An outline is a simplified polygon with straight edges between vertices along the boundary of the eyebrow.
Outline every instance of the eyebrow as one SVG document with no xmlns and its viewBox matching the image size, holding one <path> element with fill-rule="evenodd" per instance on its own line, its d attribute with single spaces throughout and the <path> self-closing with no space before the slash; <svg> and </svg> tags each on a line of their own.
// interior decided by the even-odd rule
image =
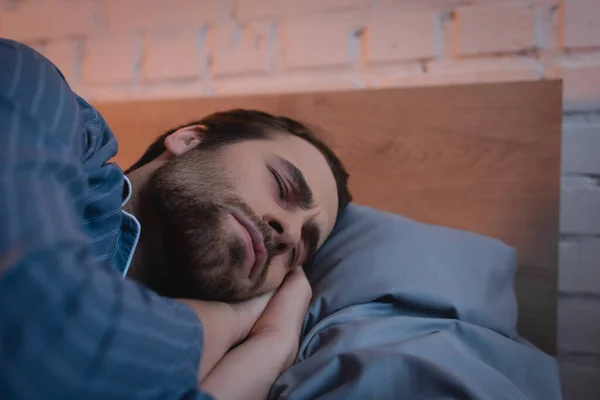
<svg viewBox="0 0 600 400">
<path fill-rule="evenodd" d="M 279 161 L 290 176 L 293 184 L 297 187 L 300 200 L 300 207 L 304 209 L 310 209 L 314 208 L 314 198 L 313 193 L 311 189 L 307 183 L 302 173 L 294 164 L 287 160 L 281 157 L 277 156 L 277 160 Z"/>
</svg>

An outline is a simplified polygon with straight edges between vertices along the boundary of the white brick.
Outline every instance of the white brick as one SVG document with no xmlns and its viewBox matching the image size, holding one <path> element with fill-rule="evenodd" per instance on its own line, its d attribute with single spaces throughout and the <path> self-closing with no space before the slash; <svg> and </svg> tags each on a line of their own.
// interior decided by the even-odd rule
<svg viewBox="0 0 600 400">
<path fill-rule="evenodd" d="M 101 86 L 95 85 L 88 86 L 82 85 L 77 88 L 78 94 L 90 102 L 126 101 L 133 99 L 134 87 L 131 85 Z"/>
<path fill-rule="evenodd" d="M 218 0 L 108 0 L 108 9 L 107 16 L 109 29 L 113 32 L 141 31 L 164 27 L 201 27 L 208 23 L 216 22 L 220 13 Z"/>
<path fill-rule="evenodd" d="M 600 114 L 599 110 L 595 110 L 590 112 L 574 113 L 569 113 L 563 114 L 562 122 L 564 127 L 570 127 L 574 128 L 578 127 L 583 128 L 587 127 L 588 128 L 598 126 L 600 125 Z"/>
<path fill-rule="evenodd" d="M 207 51 L 210 53 L 216 53 L 220 51 L 229 50 L 239 41 L 240 36 L 243 31 L 239 22 L 231 18 L 227 18 L 222 20 L 217 24 L 209 29 L 208 28 L 206 41 Z"/>
<path fill-rule="evenodd" d="M 42 39 L 52 39 L 75 35 L 84 35 L 93 33 L 95 28 L 94 5 L 92 1 L 47 1 L 43 2 L 35 1 L 26 1 L 12 11 L 0 13 L 0 35 L 14 40 L 23 41 Z"/>
<path fill-rule="evenodd" d="M 378 12 L 374 13 L 369 20 L 366 35 L 366 50 L 368 62 L 373 63 L 432 58 L 436 56 L 436 50 L 442 44 L 436 42 L 441 40 L 441 35 L 439 23 L 439 14 L 435 12 L 426 12 L 416 13 L 406 12 L 397 7 L 384 7 Z"/>
<path fill-rule="evenodd" d="M 77 49 L 78 43 L 71 40 L 57 40 L 48 42 L 44 48 L 43 54 L 59 68 L 71 86 L 76 83 L 75 79 L 79 77 L 76 76 L 76 67 L 80 61 L 78 58 Z"/>
<path fill-rule="evenodd" d="M 588 366 L 565 362 L 560 362 L 561 383 L 563 391 L 563 398 L 566 400 L 595 400 L 600 399 L 600 367 Z"/>
<path fill-rule="evenodd" d="M 360 52 L 359 42 L 352 43 L 354 36 L 362 27 L 364 23 L 360 15 L 352 13 L 350 14 L 334 14 L 311 16 L 288 21 L 282 24 L 277 44 L 277 62 L 287 69 L 321 67 L 339 67 L 349 65 L 353 59 L 352 52 Z M 350 47 L 354 43 L 355 49 Z"/>
<path fill-rule="evenodd" d="M 563 26 L 561 19 L 561 9 L 558 0 L 543 0 L 544 4 L 539 4 L 536 8 L 537 40 L 537 46 L 548 54 L 553 55 L 560 51 L 562 38 Z M 551 52 L 548 50 L 554 50 Z"/>
<path fill-rule="evenodd" d="M 581 65 L 571 64 L 565 65 L 561 70 L 563 81 L 564 105 L 565 109 L 570 110 L 587 110 L 600 108 L 600 64 L 593 65 L 585 63 Z"/>
<path fill-rule="evenodd" d="M 421 63 L 417 62 L 411 63 L 389 64 L 383 64 L 369 67 L 360 73 L 359 77 L 359 81 L 364 83 L 365 87 L 370 88 L 377 88 L 410 86 L 418 84 L 425 79 Z"/>
<path fill-rule="evenodd" d="M 499 59 L 497 60 L 472 60 L 450 61 L 437 61 L 427 62 L 427 73 L 423 72 L 421 64 L 397 65 L 391 64 L 384 67 L 371 67 L 364 73 L 367 88 L 400 87 L 469 84 L 485 82 L 492 83 L 539 80 L 539 67 L 535 60 Z"/>
<path fill-rule="evenodd" d="M 296 16 L 303 14 L 317 13 L 327 11 L 339 11 L 365 8 L 371 4 L 372 0 L 273 0 L 237 0 L 235 8 L 235 17 L 241 20 L 245 20 L 257 18 L 279 16 Z"/>
<path fill-rule="evenodd" d="M 563 292 L 576 293 L 589 293 L 600 294 L 600 238 L 590 237 L 582 237 L 564 240 L 560 245 L 559 280 L 559 290 Z"/>
<path fill-rule="evenodd" d="M 586 297 L 574 297 L 561 297 L 558 301 L 558 349 L 562 352 L 589 353 L 600 353 L 600 317 L 600 300 Z"/>
<path fill-rule="evenodd" d="M 387 6 L 391 5 L 405 11 L 409 11 L 413 12 L 418 11 L 452 11 L 455 7 L 469 3 L 464 0 L 403 0 L 399 1 L 395 0 L 379 0 L 376 2 L 378 6 Z M 473 4 L 473 1 L 469 2 Z"/>
<path fill-rule="evenodd" d="M 88 40 L 84 45 L 82 68 L 82 79 L 84 84 L 115 84 L 128 83 L 132 81 L 134 76 L 134 66 L 138 54 L 137 41 L 135 37 L 128 35 L 123 36 L 106 36 Z"/>
<path fill-rule="evenodd" d="M 216 77 L 223 77 L 236 75 L 263 74 L 270 71 L 272 61 L 271 56 L 273 45 L 274 28 L 269 22 L 264 23 L 249 23 L 240 25 L 230 24 L 213 29 L 209 32 L 208 47 L 212 57 L 211 74 Z M 226 46 L 228 38 L 231 42 Z"/>
<path fill-rule="evenodd" d="M 600 175 L 600 125 L 591 125 L 589 126 L 580 126 L 576 127 L 564 126 L 562 138 L 562 173 L 595 174 Z"/>
<path fill-rule="evenodd" d="M 214 95 L 234 95 L 268 93 L 289 93 L 352 89 L 357 87 L 356 76 L 354 71 L 318 70 L 316 71 L 298 71 L 271 76 L 239 77 L 217 80 L 213 81 L 213 87 Z"/>
<path fill-rule="evenodd" d="M 452 83 L 461 83 L 465 84 L 476 83 L 506 82 L 515 81 L 529 81 L 539 79 L 542 74 L 542 68 L 538 61 L 532 58 L 496 58 L 479 60 L 476 59 L 451 61 L 447 60 L 441 61 L 434 61 L 427 63 L 428 70 L 428 74 L 434 77 L 452 80 Z"/>
<path fill-rule="evenodd" d="M 456 10 L 456 22 L 458 27 L 455 50 L 458 55 L 470 55 L 490 53 L 516 52 L 531 49 L 535 46 L 534 7 L 528 2 L 482 6 L 462 7 Z"/>
<path fill-rule="evenodd" d="M 600 2 L 597 0 L 566 0 L 564 5 L 565 9 L 565 25 L 564 30 L 566 47 L 583 47 L 600 46 Z"/>
<path fill-rule="evenodd" d="M 600 186 L 597 179 L 587 178 L 570 177 L 562 180 L 561 204 L 560 217 L 561 232 L 568 234 L 600 234 Z"/>
<path fill-rule="evenodd" d="M 202 32 L 197 29 L 187 28 L 189 29 L 165 30 L 156 31 L 147 35 L 144 41 L 144 54 L 142 68 L 142 76 L 144 80 L 153 81 L 167 79 L 189 79 L 198 77 L 204 71 L 206 64 L 206 55 L 201 50 L 201 46 Z"/>
<path fill-rule="evenodd" d="M 130 98 L 137 99 L 151 100 L 158 99 L 167 99 L 196 98 L 205 96 L 209 94 L 210 86 L 203 80 L 195 80 L 193 81 L 167 81 L 145 84 L 135 87 L 132 92 Z"/>
</svg>

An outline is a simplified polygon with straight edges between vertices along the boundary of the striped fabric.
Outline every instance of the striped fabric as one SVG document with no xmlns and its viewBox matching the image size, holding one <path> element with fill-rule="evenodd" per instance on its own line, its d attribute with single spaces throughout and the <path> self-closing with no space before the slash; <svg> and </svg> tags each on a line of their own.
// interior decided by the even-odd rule
<svg viewBox="0 0 600 400">
<path fill-rule="evenodd" d="M 195 388 L 203 342 L 202 326 L 194 312 L 178 302 L 160 297 L 142 286 L 123 278 L 139 235 L 139 225 L 136 219 L 120 210 L 131 189 L 120 168 L 106 162 L 118 151 L 115 138 L 101 116 L 87 103 L 72 92 L 62 75 L 48 60 L 30 48 L 12 41 L 0 39 L 0 399 L 209 399 Z"/>
</svg>

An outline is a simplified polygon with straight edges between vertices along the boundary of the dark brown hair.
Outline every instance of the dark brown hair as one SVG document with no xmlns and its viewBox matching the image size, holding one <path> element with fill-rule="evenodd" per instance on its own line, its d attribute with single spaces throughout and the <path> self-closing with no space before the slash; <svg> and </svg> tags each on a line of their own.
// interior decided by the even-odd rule
<svg viewBox="0 0 600 400">
<path fill-rule="evenodd" d="M 352 199 L 348 186 L 348 174 L 341 162 L 331 149 L 306 126 L 298 121 L 282 116 L 276 116 L 257 110 L 234 109 L 227 111 L 214 113 L 202 119 L 174 128 L 157 138 L 149 147 L 139 160 L 127 170 L 126 174 L 146 164 L 156 158 L 166 150 L 164 142 L 167 136 L 182 128 L 195 125 L 204 125 L 207 129 L 202 131 L 204 136 L 203 146 L 217 148 L 222 145 L 230 144 L 246 140 L 257 140 L 270 138 L 277 132 L 288 133 L 304 139 L 318 149 L 325 158 L 335 178 L 338 196 L 338 216 Z"/>
</svg>

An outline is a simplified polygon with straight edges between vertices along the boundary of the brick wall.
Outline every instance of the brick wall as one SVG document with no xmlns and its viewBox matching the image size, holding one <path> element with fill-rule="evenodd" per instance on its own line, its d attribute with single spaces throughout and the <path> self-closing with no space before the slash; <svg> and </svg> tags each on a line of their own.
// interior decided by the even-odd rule
<svg viewBox="0 0 600 400">
<path fill-rule="evenodd" d="M 198 96 L 333 89 L 533 80 L 561 77 L 564 81 L 564 121 L 560 259 L 559 350 L 566 399 L 600 398 L 600 221 L 600 0 L 167 0 L 0 0 L 0 36 L 16 39 L 36 47 L 60 67 L 76 91 L 91 100 Z"/>
</svg>

